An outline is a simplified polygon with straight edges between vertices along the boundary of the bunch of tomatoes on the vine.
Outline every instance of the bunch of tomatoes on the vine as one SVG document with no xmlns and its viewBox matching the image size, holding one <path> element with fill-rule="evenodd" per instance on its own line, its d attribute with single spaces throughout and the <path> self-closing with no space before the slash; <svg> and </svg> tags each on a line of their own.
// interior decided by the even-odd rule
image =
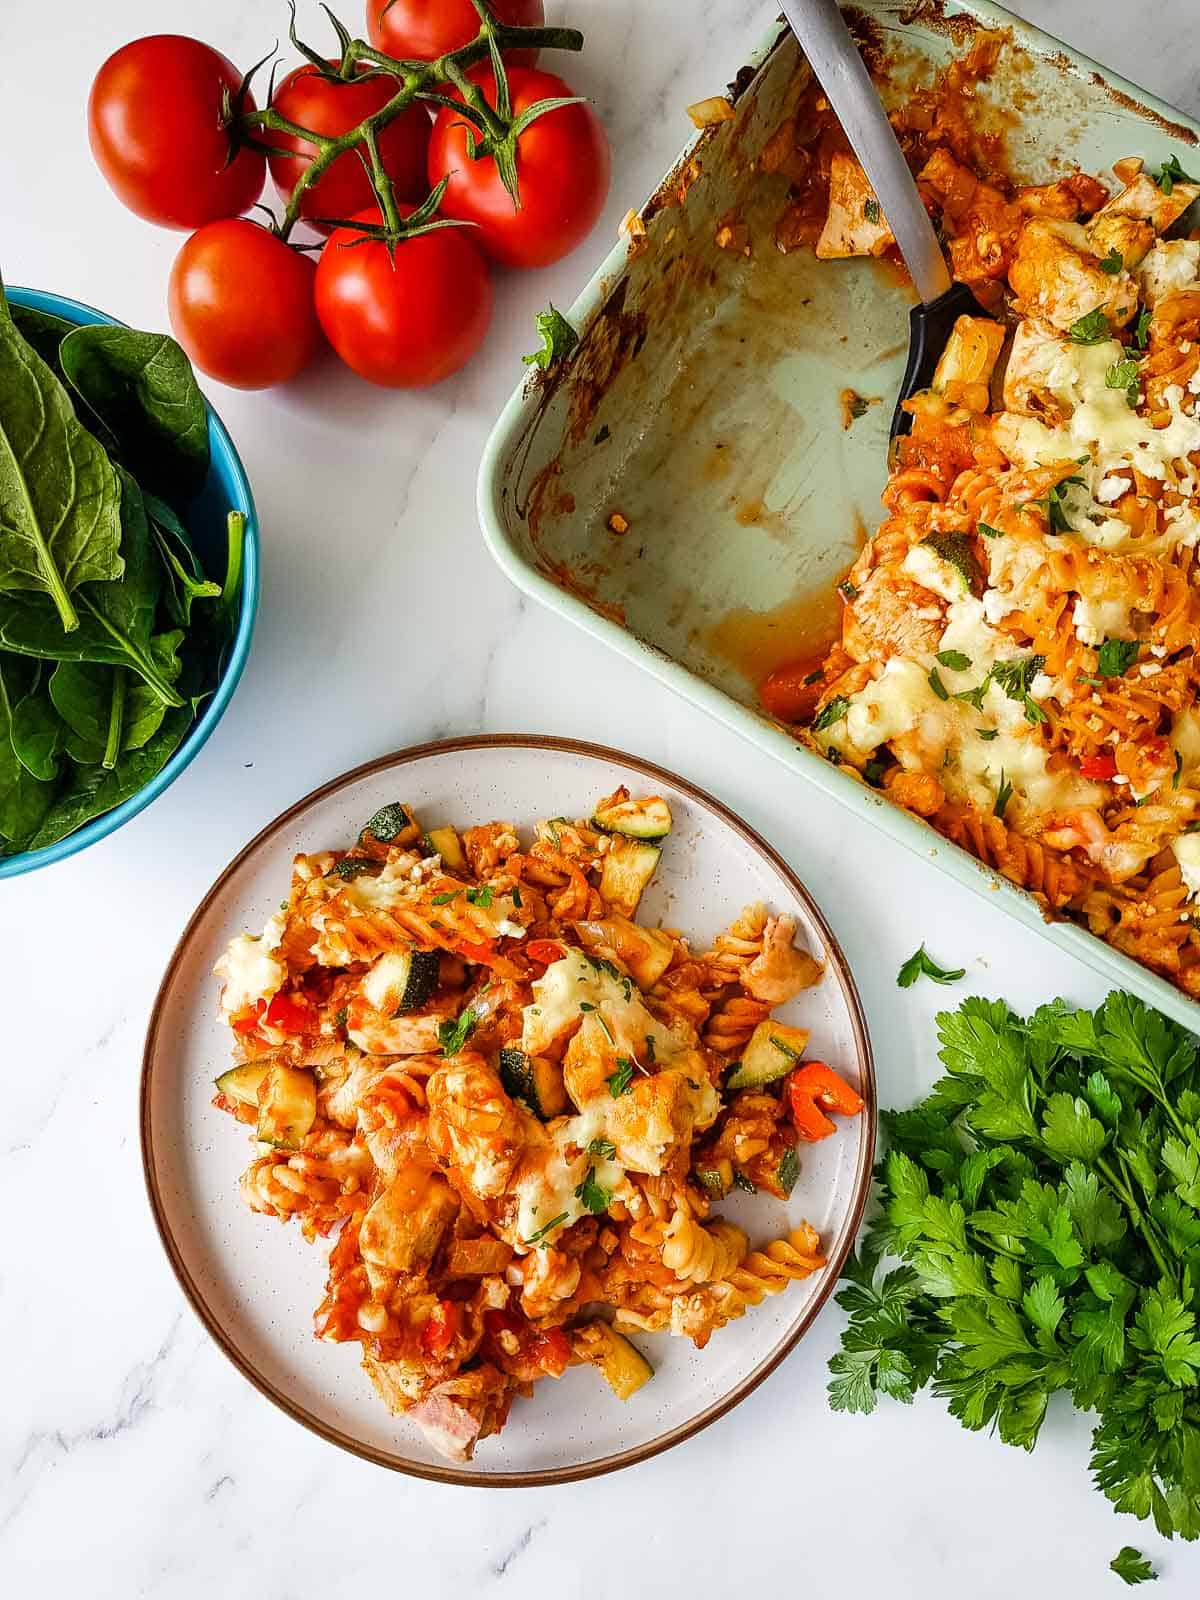
<svg viewBox="0 0 1200 1600">
<path fill-rule="evenodd" d="M 89 131 L 94 158 L 116 195 L 137 214 L 162 226 L 191 230 L 171 269 L 168 306 L 175 333 L 197 366 L 230 385 L 254 389 L 288 381 L 311 361 L 325 337 L 348 367 L 375 383 L 396 388 L 433 384 L 465 365 L 487 335 L 494 301 L 488 262 L 519 268 L 545 266 L 573 250 L 594 226 L 607 196 L 610 173 L 608 142 L 594 111 L 558 77 L 536 66 L 541 49 L 581 49 L 578 31 L 544 27 L 543 0 L 367 0 L 368 41 L 354 39 L 330 11 L 339 53 L 329 60 L 296 37 L 294 12 L 289 36 L 305 61 L 270 88 L 265 109 L 258 109 L 251 86 L 264 61 L 243 76 L 218 50 L 178 34 L 145 37 L 120 48 L 97 73 L 89 101 Z M 283 211 L 279 217 L 259 203 L 269 169 Z M 310 229 L 308 243 L 292 238 L 298 222 Z"/>
</svg>

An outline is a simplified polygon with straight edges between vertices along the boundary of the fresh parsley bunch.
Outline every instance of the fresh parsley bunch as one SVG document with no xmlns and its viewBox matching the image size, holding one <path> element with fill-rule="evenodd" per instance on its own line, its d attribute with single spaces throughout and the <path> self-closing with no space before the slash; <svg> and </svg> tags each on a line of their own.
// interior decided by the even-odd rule
<svg viewBox="0 0 1200 1600">
<path fill-rule="evenodd" d="M 889 1149 L 878 1170 L 882 1207 L 837 1299 L 851 1315 L 840 1352 L 831 1359 L 833 1409 L 870 1413 L 881 1393 L 907 1403 L 928 1383 L 968 1429 L 994 1427 L 1008 1444 L 1033 1448 L 1053 1393 L 1067 1391 L 1078 1409 L 1097 1412 L 1090 1462 L 1095 1482 L 1119 1510 L 1152 1520 L 1163 1535 L 1195 1539 L 1200 1533 L 1200 1078 L 1195 1039 L 1127 993 L 1113 992 L 1097 1011 L 1073 1010 L 1058 999 L 1022 1020 L 1002 1002 L 973 997 L 937 1018 L 945 1074 L 916 1109 L 883 1114 Z M 884 1251 L 901 1263 L 881 1272 Z"/>
</svg>

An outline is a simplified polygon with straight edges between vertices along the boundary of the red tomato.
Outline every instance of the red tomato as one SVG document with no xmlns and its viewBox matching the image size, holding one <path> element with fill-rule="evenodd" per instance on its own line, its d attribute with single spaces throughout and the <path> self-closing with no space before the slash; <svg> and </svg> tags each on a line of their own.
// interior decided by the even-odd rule
<svg viewBox="0 0 1200 1600">
<path fill-rule="evenodd" d="M 564 947 L 552 940 L 532 940 L 525 947 L 525 952 L 528 958 L 532 963 L 545 967 L 561 959 L 566 953 Z"/>
<path fill-rule="evenodd" d="M 290 380 L 311 360 L 321 341 L 313 301 L 314 267 L 310 259 L 291 249 L 265 228 L 242 218 L 210 223 L 188 238 L 175 260 L 169 283 L 169 313 L 174 333 L 196 365 L 211 376 L 240 389 L 263 388 Z"/>
<path fill-rule="evenodd" d="M 251 1006 L 231 1016 L 231 1028 L 240 1034 L 247 1035 L 255 1032 L 266 1008 L 265 1002 L 260 999 Z"/>
<path fill-rule="evenodd" d="M 434 384 L 461 368 L 481 345 L 491 321 L 493 292 L 486 264 L 465 229 L 442 229 L 398 242 L 391 254 L 383 242 L 367 238 L 352 229 L 339 229 L 332 235 L 321 256 L 316 277 L 316 310 L 325 334 L 342 360 L 363 378 L 386 387 L 420 387 Z M 382 219 L 377 208 L 362 212 L 355 220 L 378 223 Z M 401 206 L 402 215 L 411 215 L 413 207 Z M 482 958 L 463 947 L 470 960 Z"/>
<path fill-rule="evenodd" d="M 1081 775 L 1093 781 L 1109 781 L 1116 775 L 1117 770 L 1115 758 L 1111 753 L 1101 753 L 1082 760 L 1080 766 Z"/>
<path fill-rule="evenodd" d="M 769 675 L 761 686 L 760 695 L 764 710 L 786 722 L 805 722 L 813 713 L 825 686 L 820 675 L 820 661 L 808 658 L 781 667 Z"/>
<path fill-rule="evenodd" d="M 421 1346 L 426 1355 L 433 1356 L 443 1355 L 458 1331 L 460 1323 L 460 1308 L 455 1302 L 444 1300 L 438 1302 L 421 1333 Z"/>
<path fill-rule="evenodd" d="M 246 211 L 258 200 L 266 176 L 263 153 L 244 145 L 230 162 L 230 136 L 224 119 L 242 78 L 230 61 L 208 45 L 184 36 L 164 34 L 134 40 L 111 55 L 95 77 L 88 103 L 89 136 L 94 159 L 118 198 L 139 216 L 164 226 L 189 229 Z M 255 101 L 247 94 L 243 108 L 254 111 Z"/>
<path fill-rule="evenodd" d="M 441 214 L 478 224 L 478 241 L 492 258 L 512 267 L 546 266 L 571 252 L 594 227 L 608 194 L 611 172 L 610 152 L 604 129 L 589 105 L 577 104 L 552 111 L 536 119 L 519 138 L 516 153 L 521 205 L 516 208 L 501 179 L 495 161 L 489 157 L 472 160 L 467 151 L 467 125 L 457 112 L 445 106 L 438 114 L 430 144 L 428 175 L 432 186 L 449 176 Z M 514 116 L 539 100 L 572 96 L 573 92 L 563 80 L 543 71 L 515 68 L 508 74 Z M 496 86 L 489 68 L 472 71 L 489 104 L 496 105 Z"/>
<path fill-rule="evenodd" d="M 268 1006 L 264 1020 L 265 1025 L 289 1034 L 300 1034 L 316 1031 L 318 1020 L 316 1010 L 308 999 L 302 994 L 282 992 L 275 995 Z"/>
<path fill-rule="evenodd" d="M 539 1366 L 549 1375 L 559 1378 L 570 1363 L 571 1351 L 570 1343 L 561 1329 L 553 1328 L 534 1335 L 530 1345 L 530 1353 Z"/>
<path fill-rule="evenodd" d="M 344 81 L 324 76 L 308 62 L 285 77 L 273 95 L 272 106 L 282 116 L 300 126 L 331 137 L 340 136 L 382 108 L 402 87 L 396 78 L 380 74 Z M 377 134 L 381 158 L 398 198 L 419 201 L 426 193 L 426 164 L 431 121 L 423 105 L 413 104 L 385 125 Z M 300 216 L 346 219 L 374 203 L 374 191 L 358 150 L 351 150 L 338 157 L 316 183 L 302 194 Z M 310 142 L 279 131 L 268 131 L 263 138 L 281 153 L 268 157 L 272 179 L 286 203 L 315 150 Z"/>
<path fill-rule="evenodd" d="M 378 49 L 396 58 L 420 60 L 433 60 L 470 42 L 479 33 L 480 19 L 470 0 L 367 0 L 367 25 L 370 41 Z M 492 12 L 498 22 L 511 26 L 542 26 L 545 20 L 543 0 L 492 0 Z M 537 51 L 519 50 L 506 53 L 506 60 L 531 65 L 536 59 Z"/>
</svg>

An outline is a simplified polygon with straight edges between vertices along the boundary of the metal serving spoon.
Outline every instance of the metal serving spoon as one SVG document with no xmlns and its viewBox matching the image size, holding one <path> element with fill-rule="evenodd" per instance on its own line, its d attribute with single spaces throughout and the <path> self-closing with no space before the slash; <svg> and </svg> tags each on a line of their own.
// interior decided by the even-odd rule
<svg viewBox="0 0 1200 1600">
<path fill-rule="evenodd" d="M 891 438 L 908 431 L 911 419 L 900 403 L 930 385 L 938 361 L 958 315 L 986 315 L 968 287 L 953 283 L 935 232 L 879 96 L 835 0 L 782 0 L 782 9 L 871 184 L 921 300 L 910 312 L 910 339 L 908 359 L 891 425 Z"/>
</svg>

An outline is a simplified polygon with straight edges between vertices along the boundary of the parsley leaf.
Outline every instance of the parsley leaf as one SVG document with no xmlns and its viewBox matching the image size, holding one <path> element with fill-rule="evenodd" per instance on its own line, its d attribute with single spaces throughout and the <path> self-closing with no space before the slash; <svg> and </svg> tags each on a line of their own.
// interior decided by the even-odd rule
<svg viewBox="0 0 1200 1600">
<path fill-rule="evenodd" d="M 585 1208 L 592 1214 L 601 1214 L 607 1211 L 612 1199 L 611 1193 L 595 1181 L 595 1166 L 589 1166 L 583 1180 L 574 1192 L 576 1198 L 580 1199 Z"/>
<path fill-rule="evenodd" d="M 1001 769 L 1000 782 L 996 798 L 993 807 L 993 814 L 1002 821 L 1013 793 L 1013 785 L 1007 780 L 1003 769 Z"/>
<path fill-rule="evenodd" d="M 1147 1581 L 1155 1581 L 1158 1575 L 1151 1562 L 1133 1547 L 1125 1545 L 1110 1562 L 1110 1570 L 1123 1579 L 1126 1584 L 1132 1586 Z"/>
<path fill-rule="evenodd" d="M 1115 275 L 1120 273 L 1124 265 L 1123 256 L 1115 247 L 1111 247 L 1106 255 L 1099 260 L 1098 264 L 1101 271 L 1108 275 Z"/>
<path fill-rule="evenodd" d="M 1120 678 L 1136 660 L 1139 653 L 1139 644 L 1135 641 L 1126 641 L 1118 639 L 1107 639 L 1102 642 L 1098 655 L 1097 671 L 1101 678 Z"/>
<path fill-rule="evenodd" d="M 923 944 L 900 966 L 897 978 L 897 985 L 902 988 L 910 988 L 920 977 L 925 976 L 939 984 L 949 984 L 957 981 L 965 976 L 965 969 L 948 970 L 942 968 L 930 958 Z"/>
<path fill-rule="evenodd" d="M 1071 324 L 1068 330 L 1068 338 L 1073 342 L 1083 345 L 1093 345 L 1111 339 L 1111 329 L 1102 307 L 1097 307 Z"/>
<path fill-rule="evenodd" d="M 999 730 L 994 728 L 985 728 L 977 730 L 977 736 L 982 740 L 990 742 L 996 739 L 999 734 Z"/>
<path fill-rule="evenodd" d="M 881 219 L 881 210 L 878 201 L 873 198 L 869 198 L 864 202 L 863 213 L 866 220 L 877 225 Z"/>
<path fill-rule="evenodd" d="M 971 658 L 960 651 L 954 650 L 945 650 L 937 652 L 936 658 L 940 664 L 952 670 L 959 671 L 967 670 L 971 665 Z"/>
<path fill-rule="evenodd" d="M 1002 530 L 982 521 L 977 523 L 977 530 L 979 534 L 985 537 L 993 539 L 998 538 L 1002 536 Z"/>
<path fill-rule="evenodd" d="M 1173 152 L 1161 165 L 1155 180 L 1162 193 L 1166 196 L 1172 195 L 1175 182 L 1194 182 L 1183 169 L 1177 157 Z"/>
<path fill-rule="evenodd" d="M 452 903 L 464 891 L 458 890 L 441 893 L 433 897 L 431 904 L 434 906 L 443 906 Z"/>
<path fill-rule="evenodd" d="M 610 1096 L 615 1099 L 627 1094 L 631 1087 L 634 1071 L 633 1062 L 628 1057 L 619 1056 L 617 1060 L 617 1070 L 607 1080 Z"/>
<path fill-rule="evenodd" d="M 569 1213 L 563 1212 L 552 1219 L 536 1232 L 523 1242 L 528 1245 L 540 1244 L 544 1243 L 549 1233 L 568 1220 Z"/>
<path fill-rule="evenodd" d="M 1131 358 L 1111 364 L 1106 371 L 1105 382 L 1107 388 L 1124 391 L 1127 402 L 1131 409 L 1135 409 L 1141 397 L 1140 370 L 1137 361 Z"/>
<path fill-rule="evenodd" d="M 1135 348 L 1145 350 L 1148 343 L 1148 334 L 1153 315 L 1151 308 L 1144 307 L 1140 310 L 1134 325 L 1132 339 Z"/>
<path fill-rule="evenodd" d="M 492 905 L 494 896 L 493 888 L 489 885 L 485 885 L 475 888 L 469 888 L 466 892 L 466 898 L 469 903 L 486 909 Z"/>
<path fill-rule="evenodd" d="M 616 1154 L 616 1145 L 603 1137 L 591 1140 L 587 1147 L 586 1154 L 601 1159 L 610 1159 Z"/>
<path fill-rule="evenodd" d="M 468 1007 L 455 1019 L 446 1019 L 439 1024 L 438 1031 L 439 1044 L 444 1055 L 448 1057 L 456 1055 L 462 1051 L 477 1025 L 478 1019 L 476 1013 Z"/>
<path fill-rule="evenodd" d="M 823 731 L 846 717 L 849 709 L 849 699 L 844 696 L 836 696 L 818 713 L 812 724 L 813 731 Z"/>
<path fill-rule="evenodd" d="M 535 365 L 548 370 L 558 361 L 571 353 L 579 341 L 579 336 L 564 316 L 551 304 L 546 312 L 540 313 L 536 318 L 537 333 L 543 342 L 542 348 L 521 358 L 526 365 Z"/>
<path fill-rule="evenodd" d="M 949 692 L 946 688 L 936 668 L 928 673 L 928 681 L 931 689 L 940 700 L 945 701 L 949 699 Z"/>
</svg>

